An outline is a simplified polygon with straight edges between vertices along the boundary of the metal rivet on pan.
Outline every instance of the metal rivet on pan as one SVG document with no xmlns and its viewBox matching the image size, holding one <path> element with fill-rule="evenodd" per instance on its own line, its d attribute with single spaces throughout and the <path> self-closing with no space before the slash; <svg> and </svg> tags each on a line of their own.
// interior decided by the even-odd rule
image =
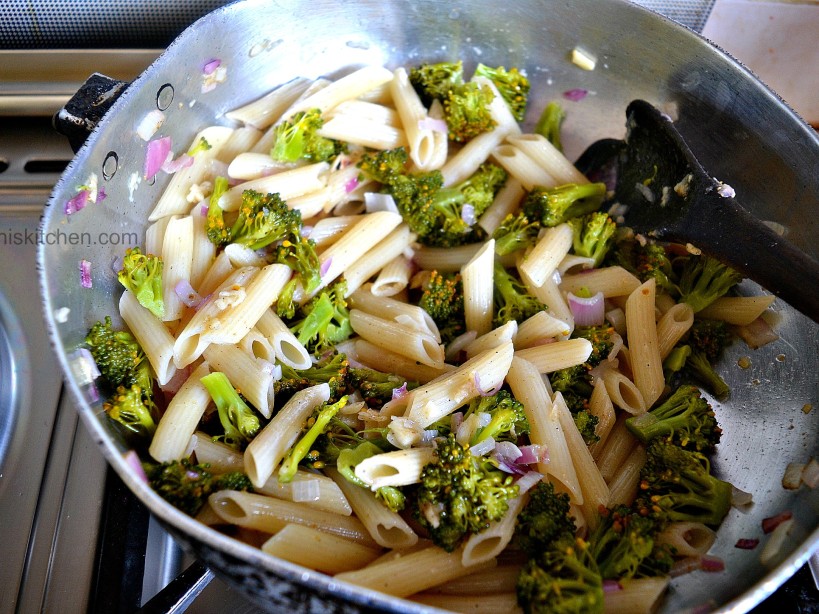
<svg viewBox="0 0 819 614">
<path fill-rule="evenodd" d="M 159 110 L 164 111 L 169 108 L 173 100 L 175 92 L 173 87 L 170 83 L 166 83 L 158 90 L 156 98 L 156 105 Z"/>
<path fill-rule="evenodd" d="M 116 173 L 118 169 L 118 156 L 115 151 L 110 151 L 105 158 L 102 165 L 102 172 L 104 180 L 110 180 Z"/>
</svg>

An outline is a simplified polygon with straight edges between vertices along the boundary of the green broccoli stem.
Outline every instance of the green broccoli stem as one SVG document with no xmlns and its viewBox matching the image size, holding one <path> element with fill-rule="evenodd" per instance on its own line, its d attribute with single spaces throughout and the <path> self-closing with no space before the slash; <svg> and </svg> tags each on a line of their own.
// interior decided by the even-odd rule
<svg viewBox="0 0 819 614">
<path fill-rule="evenodd" d="M 334 314 L 334 308 L 331 299 L 326 293 L 322 293 L 312 304 L 312 310 L 298 326 L 297 335 L 298 340 L 303 345 L 307 346 L 310 341 L 320 336 L 321 332 L 324 331 L 331 322 Z"/>
<path fill-rule="evenodd" d="M 535 127 L 534 132 L 543 136 L 558 150 L 562 152 L 562 145 L 560 131 L 561 125 L 565 117 L 565 113 L 561 106 L 556 102 L 552 101 L 544 108 Z"/>
<path fill-rule="evenodd" d="M 219 204 L 220 197 L 227 192 L 229 188 L 228 178 L 218 175 L 214 181 L 214 186 L 209 201 L 206 224 L 208 237 L 211 242 L 218 246 L 224 245 L 228 243 L 230 239 L 230 230 L 225 226 L 223 210 Z"/>
<path fill-rule="evenodd" d="M 716 372 L 704 353 L 697 351 L 693 351 L 686 364 L 687 368 L 693 377 L 718 399 L 723 400 L 729 396 L 730 392 L 730 388 L 721 376 Z"/>
<path fill-rule="evenodd" d="M 336 464 L 336 467 L 340 474 L 348 481 L 358 486 L 369 489 L 369 485 L 355 474 L 355 466 L 365 459 L 382 452 L 381 448 L 370 442 L 363 442 L 353 448 L 345 448 L 339 453 Z"/>
<path fill-rule="evenodd" d="M 278 478 L 281 483 L 287 483 L 293 480 L 299 464 L 308 454 L 319 436 L 324 433 L 332 419 L 347 403 L 348 397 L 345 396 L 332 405 L 325 405 L 320 411 L 313 424 L 297 443 L 293 446 L 287 456 L 282 462 L 278 474 Z"/>
<path fill-rule="evenodd" d="M 494 414 L 487 425 L 477 431 L 470 441 L 470 446 L 473 446 L 491 437 L 494 438 L 501 433 L 509 430 L 516 421 L 518 417 L 516 413 L 513 409 L 502 409 L 494 413 Z"/>
<path fill-rule="evenodd" d="M 220 422 L 225 432 L 224 439 L 225 443 L 234 447 L 239 447 L 254 437 L 260 428 L 260 422 L 253 410 L 246 404 L 232 385 L 226 375 L 221 372 L 214 372 L 200 379 L 207 390 L 217 407 Z"/>
</svg>

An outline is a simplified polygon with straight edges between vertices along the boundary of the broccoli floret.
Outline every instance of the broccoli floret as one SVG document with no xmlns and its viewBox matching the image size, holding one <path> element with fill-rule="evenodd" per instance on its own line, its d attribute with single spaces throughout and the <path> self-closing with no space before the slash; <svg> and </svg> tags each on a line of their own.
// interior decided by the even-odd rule
<svg viewBox="0 0 819 614">
<path fill-rule="evenodd" d="M 715 477 L 710 472 L 710 464 L 706 456 L 698 452 L 686 450 L 661 438 L 653 439 L 647 449 L 647 460 L 641 471 L 638 498 L 635 505 L 641 515 L 652 515 L 660 521 L 686 521 L 699 522 L 712 526 L 718 526 L 730 509 L 732 485 Z"/>
<path fill-rule="evenodd" d="M 222 490 L 253 491 L 249 477 L 240 471 L 221 474 L 211 473 L 209 463 L 195 464 L 186 459 L 158 464 L 152 463 L 143 463 L 143 467 L 151 487 L 164 499 L 180 510 L 192 516 L 196 515 L 206 502 L 210 494 Z"/>
<path fill-rule="evenodd" d="M 500 262 L 494 262 L 494 298 L 495 310 L 494 323 L 495 328 L 513 320 L 520 322 L 548 308 L 539 300 L 530 294 L 524 284 L 514 276 L 508 272 Z"/>
<path fill-rule="evenodd" d="M 509 213 L 492 235 L 495 240 L 495 253 L 500 257 L 528 247 L 535 244 L 540 228 L 540 224 L 537 220 L 533 221 L 528 218 L 524 212 L 521 211 L 515 214 Z"/>
<path fill-rule="evenodd" d="M 705 453 L 711 452 L 719 441 L 721 432 L 716 420 L 713 410 L 706 400 L 702 398 L 699 389 L 690 385 L 682 385 L 658 406 L 643 414 L 626 419 L 627 429 L 644 444 L 656 438 L 662 438 L 683 448 Z"/>
<path fill-rule="evenodd" d="M 400 512 L 405 508 L 406 502 L 406 497 L 402 491 L 396 487 L 386 486 L 382 486 L 375 491 L 376 498 L 392 512 Z"/>
<path fill-rule="evenodd" d="M 150 395 L 144 394 L 143 389 L 135 384 L 129 387 L 119 386 L 110 400 L 104 403 L 103 407 L 108 417 L 123 427 L 129 436 L 135 436 L 137 440 L 147 440 L 153 435 L 156 429 L 155 414 L 155 408 Z"/>
<path fill-rule="evenodd" d="M 410 70 L 409 80 L 418 93 L 425 105 L 429 106 L 435 98 L 442 102 L 444 109 L 444 118 L 448 127 L 449 139 L 455 141 L 465 141 L 494 128 L 496 124 L 489 110 L 489 105 L 495 97 L 490 87 L 472 82 L 464 82 L 462 63 L 445 62 L 436 64 L 426 64 Z"/>
<path fill-rule="evenodd" d="M 242 449 L 259 432 L 260 422 L 258 416 L 251 407 L 246 404 L 224 373 L 220 372 L 212 372 L 200 380 L 209 393 L 217 408 L 220 422 L 224 430 L 224 434 L 214 439 L 220 439 L 226 444 L 236 449 Z"/>
<path fill-rule="evenodd" d="M 359 392 L 368 406 L 374 409 L 379 409 L 386 403 L 392 399 L 394 391 L 405 386 L 407 391 L 419 386 L 418 382 L 408 381 L 399 375 L 387 373 L 364 367 L 356 367 L 349 370 L 350 385 Z"/>
<path fill-rule="evenodd" d="M 539 481 L 529 492 L 529 500 L 517 517 L 513 542 L 531 558 L 535 558 L 550 547 L 552 543 L 562 538 L 574 536 L 576 528 L 573 518 L 569 515 L 570 505 L 569 496 L 565 493 L 556 493 L 553 484 L 545 481 Z"/>
<path fill-rule="evenodd" d="M 227 178 L 222 176 L 217 176 L 214 182 L 214 186 L 209 201 L 206 226 L 208 239 L 218 247 L 225 245 L 231 241 L 231 234 L 230 229 L 226 227 L 224 219 L 224 213 L 219 203 L 220 198 L 229 190 L 229 184 Z"/>
<path fill-rule="evenodd" d="M 679 281 L 680 301 L 689 304 L 695 313 L 700 311 L 725 294 L 742 280 L 742 275 L 728 266 L 709 256 L 703 255 L 689 257 L 683 266 Z"/>
<path fill-rule="evenodd" d="M 273 159 L 280 162 L 296 162 L 303 159 L 312 162 L 328 161 L 344 151 L 344 147 L 341 142 L 319 136 L 318 133 L 324 122 L 319 108 L 299 112 L 281 123 L 275 128 L 274 139 L 274 144 L 270 154 Z"/>
<path fill-rule="evenodd" d="M 509 107 L 518 123 L 524 120 L 530 86 L 530 81 L 514 66 L 507 71 L 504 67 L 492 68 L 480 63 L 475 68 L 474 76 L 485 77 L 492 81 L 497 88 L 501 96 Z"/>
<path fill-rule="evenodd" d="M 572 218 L 593 212 L 599 209 L 606 195 L 606 186 L 602 183 L 590 183 L 586 184 L 568 184 L 551 188 L 535 186 L 527 195 L 522 204 L 522 209 L 529 219 L 539 221 L 544 227 L 551 227 L 556 226 Z"/>
<path fill-rule="evenodd" d="M 287 283 L 280 293 L 276 303 L 276 309 L 279 316 L 285 319 L 292 319 L 295 315 L 297 306 L 294 300 L 296 288 L 300 285 L 307 294 L 312 294 L 321 284 L 321 263 L 319 259 L 314 240 L 306 238 L 297 230 L 288 237 L 284 239 L 276 249 L 276 262 L 287 265 L 296 273 Z"/>
<path fill-rule="evenodd" d="M 639 278 L 642 283 L 652 278 L 656 280 L 657 290 L 663 292 L 673 297 L 677 297 L 679 293 L 676 283 L 677 277 L 673 269 L 670 257 L 664 245 L 652 242 L 642 244 L 629 238 L 617 242 L 608 259 L 610 264 L 621 266 Z"/>
<path fill-rule="evenodd" d="M 276 406 L 280 408 L 297 392 L 306 388 L 325 383 L 330 386 L 330 402 L 337 400 L 347 391 L 348 385 L 349 361 L 346 355 L 341 353 L 334 353 L 327 356 L 308 369 L 298 370 L 281 363 L 282 377 L 274 383 L 274 395 Z"/>
<path fill-rule="evenodd" d="M 592 345 L 592 351 L 585 364 L 592 368 L 600 364 L 603 360 L 607 358 L 614 346 L 615 330 L 610 324 L 603 324 L 596 326 L 576 326 L 571 335 L 572 338 L 583 338 L 588 340 Z"/>
<path fill-rule="evenodd" d="M 507 180 L 508 174 L 504 169 L 494 164 L 488 162 L 481 165 L 475 173 L 461 183 L 453 186 L 440 188 L 435 194 L 433 200 L 433 208 L 446 208 L 457 207 L 458 215 L 464 217 L 462 213 L 464 205 L 471 205 L 473 209 L 473 214 L 476 219 L 491 205 L 497 193 Z"/>
<path fill-rule="evenodd" d="M 695 319 L 689 332 L 688 341 L 692 347 L 692 350 L 703 353 L 707 360 L 711 362 L 715 362 L 719 360 L 725 348 L 734 338 L 729 326 L 725 321 L 702 319 Z"/>
<path fill-rule="evenodd" d="M 535 127 L 534 132 L 543 136 L 558 150 L 562 152 L 562 146 L 560 130 L 562 122 L 565 118 L 565 113 L 562 107 L 555 101 L 548 103 L 543 110 Z"/>
<path fill-rule="evenodd" d="M 254 190 L 245 190 L 242 194 L 242 200 L 238 216 L 230 231 L 230 242 L 242 244 L 253 250 L 257 250 L 290 236 L 299 234 L 302 222 L 300 211 L 288 207 L 278 194 L 263 194 Z"/>
<path fill-rule="evenodd" d="M 190 149 L 188 150 L 187 155 L 194 156 L 202 151 L 206 151 L 212 149 L 212 145 L 208 142 L 204 136 L 201 136 L 198 141 L 192 145 Z"/>
<path fill-rule="evenodd" d="M 308 430 L 293 446 L 282 461 L 278 474 L 278 480 L 283 483 L 291 482 L 295 475 L 299 465 L 309 454 L 318 437 L 326 431 L 335 415 L 347 404 L 348 397 L 344 396 L 336 402 L 331 404 L 325 403 L 317 408 L 307 422 Z"/>
<path fill-rule="evenodd" d="M 447 344 L 466 330 L 465 319 L 463 285 L 460 273 L 441 273 L 437 271 L 432 271 L 419 300 L 419 306 L 427 312 L 436 324 L 444 344 Z"/>
<path fill-rule="evenodd" d="M 624 505 L 612 510 L 601 508 L 599 523 L 589 537 L 590 552 L 596 562 L 602 578 L 620 580 L 657 575 L 668 573 L 672 560 L 668 551 L 664 546 L 655 544 L 655 537 L 658 527 L 652 518 L 638 514 Z"/>
<path fill-rule="evenodd" d="M 350 322 L 349 311 L 345 298 L 347 283 L 342 278 L 326 288 L 302 307 L 302 311 L 305 317 L 294 324 L 290 329 L 293 333 L 304 346 L 316 356 L 320 356 L 331 349 L 337 344 L 349 338 L 353 332 Z"/>
<path fill-rule="evenodd" d="M 144 395 L 151 396 L 153 392 L 153 374 L 149 361 L 136 340 L 128 331 L 114 331 L 110 316 L 106 316 L 104 322 L 96 322 L 89 331 L 85 341 L 101 375 L 110 391 L 122 386 L 129 388 L 134 385 L 139 385 Z"/>
<path fill-rule="evenodd" d="M 596 442 L 600 439 L 596 432 L 597 426 L 599 422 L 599 418 L 591 413 L 588 409 L 583 409 L 573 413 L 572 416 L 576 426 L 586 444 L 589 445 Z"/>
<path fill-rule="evenodd" d="M 118 273 L 118 280 L 124 287 L 132 292 L 140 304 L 160 319 L 164 316 L 165 310 L 164 306 L 162 282 L 163 261 L 161 257 L 149 254 L 143 254 L 137 246 L 126 250 L 123 260 L 122 268 Z"/>
<path fill-rule="evenodd" d="M 485 132 L 491 131 L 497 124 L 491 114 L 489 106 L 495 96 L 489 86 L 472 82 L 468 82 L 450 89 L 443 100 L 444 116 L 448 129 L 448 139 L 457 142 L 465 142 Z"/>
<path fill-rule="evenodd" d="M 572 218 L 568 221 L 573 231 L 573 251 L 577 255 L 594 259 L 594 267 L 600 266 L 613 244 L 614 235 L 617 228 L 615 223 L 606 212 L 596 211 L 581 217 Z"/>
<path fill-rule="evenodd" d="M 425 105 L 429 106 L 434 99 L 443 100 L 449 90 L 463 84 L 463 68 L 462 61 L 456 62 L 444 62 L 432 64 L 425 64 L 411 69 L 409 73 L 409 80 Z"/>
<path fill-rule="evenodd" d="M 474 222 L 492 202 L 497 192 L 506 180 L 508 174 L 501 167 L 486 162 L 471 176 L 457 185 L 444 188 L 440 171 L 410 173 L 407 169 L 407 154 L 403 146 L 395 149 L 364 155 L 358 166 L 365 175 L 385 185 L 400 212 L 412 231 L 418 235 L 418 241 L 426 245 L 448 247 L 483 239 L 482 230 Z"/>
<path fill-rule="evenodd" d="M 489 415 L 489 422 L 483 427 L 478 428 L 470 441 L 470 445 L 474 445 L 490 437 L 497 441 L 517 441 L 518 437 L 529 432 L 530 426 L 522 404 L 507 391 L 502 389 L 493 395 L 473 399 L 464 415 L 464 419 L 471 415 L 478 415 L 484 413 Z"/>
<path fill-rule="evenodd" d="M 526 614 L 598 614 L 603 612 L 603 591 L 602 578 L 590 553 L 588 544 L 580 538 L 565 537 L 549 547 L 538 559 L 530 559 L 519 574 L 516 587 L 518 603 Z"/>
<path fill-rule="evenodd" d="M 415 517 L 428 532 L 434 543 L 450 553 L 470 534 L 477 533 L 487 528 L 491 522 L 499 520 L 508 510 L 508 500 L 518 495 L 518 489 L 511 476 L 500 471 L 484 458 L 475 457 L 451 435 L 439 440 L 432 461 L 422 468 L 419 484 L 414 487 L 413 513 Z"/>
</svg>

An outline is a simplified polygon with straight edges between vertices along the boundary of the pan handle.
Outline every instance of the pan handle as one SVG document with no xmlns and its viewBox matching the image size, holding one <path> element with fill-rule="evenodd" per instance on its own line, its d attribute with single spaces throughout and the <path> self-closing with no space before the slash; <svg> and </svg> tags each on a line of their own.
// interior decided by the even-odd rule
<svg viewBox="0 0 819 614">
<path fill-rule="evenodd" d="M 70 145 L 75 153 L 78 151 L 105 114 L 126 89 L 130 83 L 111 78 L 99 73 L 93 73 L 79 89 L 54 116 L 52 121 L 54 129 L 59 133 L 67 137 Z"/>
</svg>

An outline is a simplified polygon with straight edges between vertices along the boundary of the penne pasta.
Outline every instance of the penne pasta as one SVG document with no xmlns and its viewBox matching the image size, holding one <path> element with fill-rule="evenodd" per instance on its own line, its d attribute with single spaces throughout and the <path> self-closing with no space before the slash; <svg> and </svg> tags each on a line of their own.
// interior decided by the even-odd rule
<svg viewBox="0 0 819 614">
<path fill-rule="evenodd" d="M 655 320 L 655 304 L 656 282 L 651 278 L 630 294 L 626 302 L 625 310 L 628 335 L 628 343 L 634 382 L 643 397 L 647 408 L 651 407 L 663 391 L 665 383 Z"/>
<path fill-rule="evenodd" d="M 493 284 L 494 270 L 494 240 L 490 239 L 481 248 L 461 269 L 461 275 L 463 282 L 465 322 L 467 330 L 474 331 L 479 335 L 487 334 L 492 328 L 492 323 L 494 312 L 494 288 Z"/>
<path fill-rule="evenodd" d="M 268 554 L 331 575 L 364 567 L 378 557 L 382 550 L 365 545 L 303 525 L 295 524 L 288 524 L 262 544 L 261 549 Z"/>
</svg>

